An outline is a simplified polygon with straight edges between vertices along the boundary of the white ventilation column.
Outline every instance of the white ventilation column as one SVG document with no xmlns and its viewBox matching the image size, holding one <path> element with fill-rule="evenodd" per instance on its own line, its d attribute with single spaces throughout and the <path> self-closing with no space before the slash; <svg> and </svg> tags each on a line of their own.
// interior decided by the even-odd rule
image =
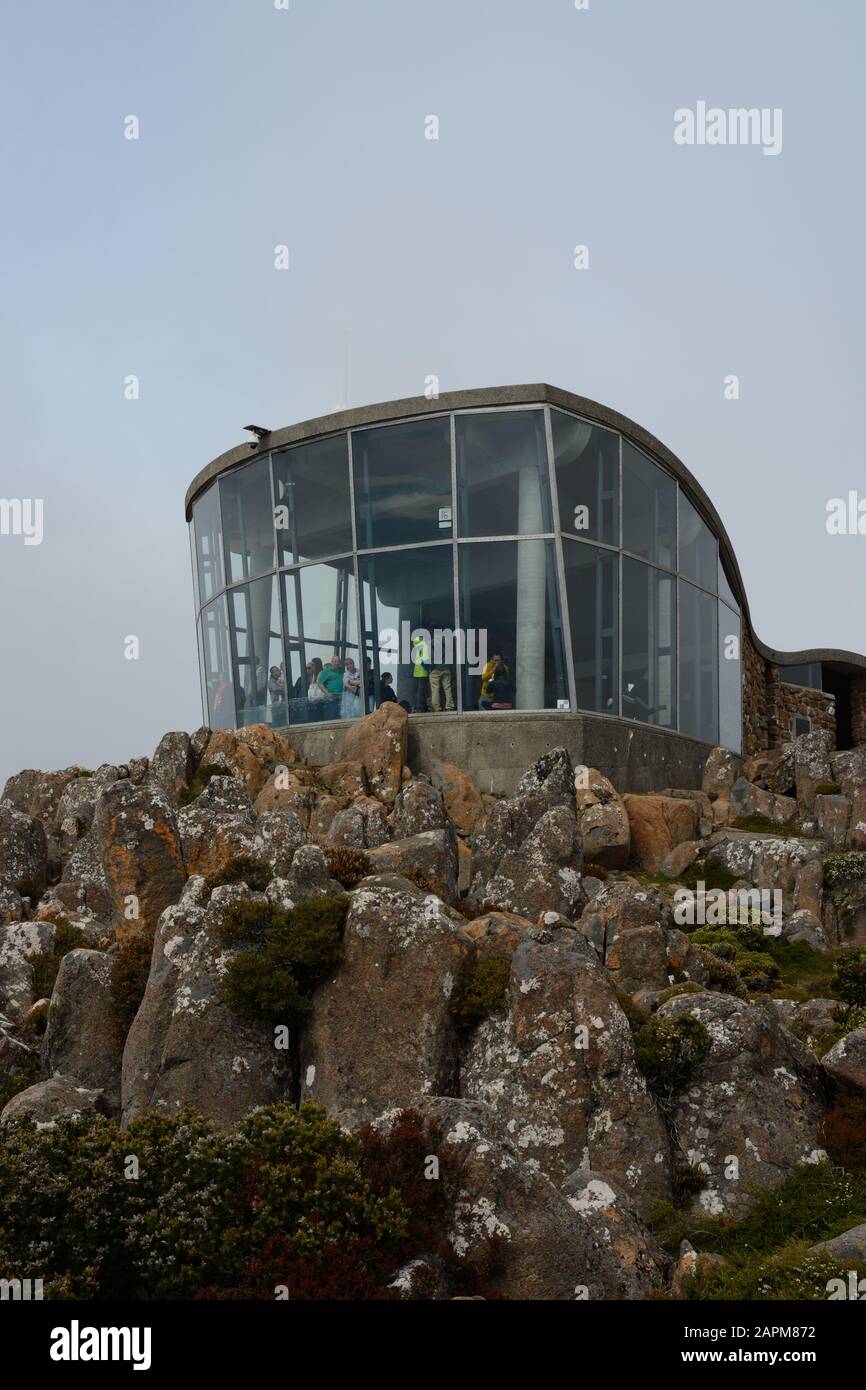
<svg viewBox="0 0 866 1390">
<path fill-rule="evenodd" d="M 542 540 L 521 540 L 517 543 L 516 600 L 515 707 L 521 709 L 543 709 L 544 704 L 546 570 L 546 542 Z M 518 517 L 518 533 L 524 534 L 544 531 L 539 472 L 536 466 L 521 468 L 519 472 Z"/>
</svg>

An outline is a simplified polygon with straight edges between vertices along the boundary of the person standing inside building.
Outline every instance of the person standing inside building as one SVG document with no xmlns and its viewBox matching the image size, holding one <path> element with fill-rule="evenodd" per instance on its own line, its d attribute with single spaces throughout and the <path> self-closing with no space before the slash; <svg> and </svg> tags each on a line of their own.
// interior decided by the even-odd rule
<svg viewBox="0 0 866 1390">
<path fill-rule="evenodd" d="M 380 693 L 379 706 L 391 702 L 397 703 L 397 698 L 392 687 L 392 682 L 393 678 L 391 672 L 385 672 L 381 674 L 380 683 Z"/>
<path fill-rule="evenodd" d="M 339 656 L 335 654 L 326 667 L 322 669 L 318 679 L 319 688 L 323 691 L 326 700 L 324 718 L 339 718 L 339 706 L 343 691 L 343 681 L 342 664 Z"/>
<path fill-rule="evenodd" d="M 360 716 L 362 712 L 361 687 L 361 676 L 352 658 L 348 657 L 345 660 L 343 676 L 343 689 L 340 714 L 341 718 L 352 718 Z"/>
<path fill-rule="evenodd" d="M 429 683 L 429 659 L 430 655 L 427 642 L 419 634 L 412 638 L 411 647 L 413 683 L 414 711 L 420 713 L 426 712 L 428 703 Z"/>
<path fill-rule="evenodd" d="M 430 691 L 430 704 L 433 712 L 440 712 L 444 706 L 444 711 L 455 711 L 452 677 L 452 672 L 449 667 L 432 665 L 429 673 Z"/>
</svg>

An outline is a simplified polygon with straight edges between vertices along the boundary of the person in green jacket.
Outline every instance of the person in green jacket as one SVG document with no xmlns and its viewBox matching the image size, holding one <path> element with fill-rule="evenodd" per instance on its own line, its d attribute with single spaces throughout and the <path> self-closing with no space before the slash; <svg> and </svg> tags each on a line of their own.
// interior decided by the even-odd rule
<svg viewBox="0 0 866 1390">
<path fill-rule="evenodd" d="M 418 713 L 426 712 L 428 703 L 429 683 L 429 665 L 430 655 L 426 641 L 420 635 L 416 635 L 411 641 L 411 652 L 413 664 L 413 687 L 414 709 Z"/>
<path fill-rule="evenodd" d="M 342 663 L 338 656 L 334 655 L 328 665 L 323 668 L 318 679 L 318 685 L 324 693 L 326 700 L 336 705 L 336 709 L 331 709 L 326 705 L 326 718 L 339 718 L 341 700 L 343 691 L 343 682 Z"/>
</svg>

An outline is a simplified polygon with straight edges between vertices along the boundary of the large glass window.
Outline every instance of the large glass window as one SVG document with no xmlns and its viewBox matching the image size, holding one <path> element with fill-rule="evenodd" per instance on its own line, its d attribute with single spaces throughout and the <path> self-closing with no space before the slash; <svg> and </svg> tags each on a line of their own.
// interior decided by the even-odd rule
<svg viewBox="0 0 866 1390">
<path fill-rule="evenodd" d="M 715 593 L 718 573 L 717 540 L 681 489 L 679 495 L 679 571 L 705 588 Z"/>
<path fill-rule="evenodd" d="M 225 551 L 226 573 L 230 584 L 274 569 L 274 522 L 271 495 L 269 460 L 266 456 L 220 479 L 220 497 Z"/>
<path fill-rule="evenodd" d="M 218 485 L 215 483 L 193 503 L 193 522 L 195 535 L 198 581 L 198 601 L 203 604 L 215 596 L 223 587 L 222 545 Z"/>
<path fill-rule="evenodd" d="M 212 730 L 235 728 L 235 696 L 233 683 L 228 620 L 224 594 L 202 610 L 200 618 L 200 644 L 201 665 L 205 686 L 208 724 Z M 239 702 L 243 703 L 243 691 Z"/>
<path fill-rule="evenodd" d="M 556 410 L 551 410 L 551 419 L 560 525 L 562 530 L 614 545 L 619 545 L 619 435 Z"/>
<path fill-rule="evenodd" d="M 780 666 L 780 679 L 782 683 L 807 688 L 822 690 L 822 668 L 820 663 L 807 663 L 798 665 Z"/>
<path fill-rule="evenodd" d="M 622 639 L 622 716 L 676 729 L 676 598 L 674 577 L 625 556 L 623 560 Z"/>
<path fill-rule="evenodd" d="M 234 656 L 234 685 L 238 725 L 262 722 L 286 724 L 286 700 L 281 622 L 276 576 L 269 576 L 231 590 L 229 600 Z"/>
<path fill-rule="evenodd" d="M 343 434 L 293 448 L 274 455 L 275 519 L 280 564 L 285 565 L 350 551 L 352 543 L 347 435 Z"/>
<path fill-rule="evenodd" d="M 523 709 L 568 708 L 568 688 L 564 658 L 564 647 L 553 541 L 523 540 L 460 545 L 459 550 L 461 625 L 478 650 L 486 650 L 488 661 L 484 673 L 464 668 L 463 697 L 465 709 L 499 706 Z M 497 690 L 490 691 L 495 657 L 499 657 L 505 669 Z"/>
<path fill-rule="evenodd" d="M 460 536 L 525 535 L 552 530 L 549 493 L 549 477 L 543 411 L 508 411 L 455 417 L 457 458 L 459 531 Z"/>
<path fill-rule="evenodd" d="M 614 714 L 618 713 L 618 587 L 619 559 L 615 553 L 563 538 L 564 567 L 575 680 L 577 708 Z"/>
<path fill-rule="evenodd" d="M 715 745 L 718 741 L 718 672 L 717 599 L 688 583 L 680 580 L 679 590 L 679 728 L 681 732 Z"/>
<path fill-rule="evenodd" d="M 336 698 L 339 690 L 329 691 L 330 699 L 309 699 L 309 690 L 336 655 L 341 671 L 350 673 L 359 663 L 356 589 L 353 560 L 348 559 L 307 566 L 283 574 L 287 657 L 289 665 L 287 683 L 290 723 L 305 723 L 314 720 L 339 718 L 360 713 L 360 708 Z"/>
<path fill-rule="evenodd" d="M 719 745 L 740 753 L 742 745 L 742 678 L 741 623 L 740 616 L 725 604 L 720 602 L 718 607 L 719 639 Z"/>
<path fill-rule="evenodd" d="M 404 424 L 352 432 L 352 450 L 356 511 L 357 544 L 362 549 L 445 539 L 452 535 L 452 506 L 450 428 L 449 417 L 444 416 L 412 421 Z"/>
<path fill-rule="evenodd" d="M 453 550 L 450 545 L 384 553 L 360 557 L 360 574 L 365 652 L 368 663 L 368 701 L 372 709 L 382 700 L 381 676 L 387 672 L 392 677 L 391 688 L 398 701 L 421 713 L 430 707 L 432 690 L 435 685 L 438 707 L 453 708 L 456 704 L 456 682 L 463 663 L 477 656 L 474 648 L 464 652 L 456 636 L 453 579 Z M 413 637 L 419 638 L 425 647 L 413 650 Z M 431 682 L 430 671 L 439 673 Z"/>
<path fill-rule="evenodd" d="M 676 484 L 671 478 L 625 440 L 622 446 L 623 531 L 622 543 L 625 550 L 668 568 L 675 568 L 676 546 Z"/>
<path fill-rule="evenodd" d="M 718 563 L 718 591 L 719 595 L 728 605 L 732 609 L 739 613 L 739 604 L 734 595 L 733 590 L 729 582 L 720 557 Z"/>
</svg>

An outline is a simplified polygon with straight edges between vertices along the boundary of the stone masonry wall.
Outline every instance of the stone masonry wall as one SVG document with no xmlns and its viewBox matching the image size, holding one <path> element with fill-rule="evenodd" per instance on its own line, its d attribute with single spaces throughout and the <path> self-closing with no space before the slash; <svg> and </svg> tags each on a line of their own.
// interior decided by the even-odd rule
<svg viewBox="0 0 866 1390">
<path fill-rule="evenodd" d="M 851 711 L 851 728 L 852 744 L 856 745 L 866 742 L 866 676 L 859 676 L 852 679 L 850 687 Z"/>
<path fill-rule="evenodd" d="M 748 635 L 744 630 L 742 640 L 743 674 L 743 754 L 748 757 L 766 751 L 768 747 L 767 728 L 767 664 L 754 647 Z"/>
<path fill-rule="evenodd" d="M 782 683 L 779 678 L 779 667 L 771 665 L 768 669 L 767 682 L 767 724 L 768 746 L 771 750 L 793 737 L 793 721 L 796 714 L 812 718 L 812 729 L 830 732 L 835 749 L 836 736 L 835 697 L 827 692 Z"/>
</svg>

